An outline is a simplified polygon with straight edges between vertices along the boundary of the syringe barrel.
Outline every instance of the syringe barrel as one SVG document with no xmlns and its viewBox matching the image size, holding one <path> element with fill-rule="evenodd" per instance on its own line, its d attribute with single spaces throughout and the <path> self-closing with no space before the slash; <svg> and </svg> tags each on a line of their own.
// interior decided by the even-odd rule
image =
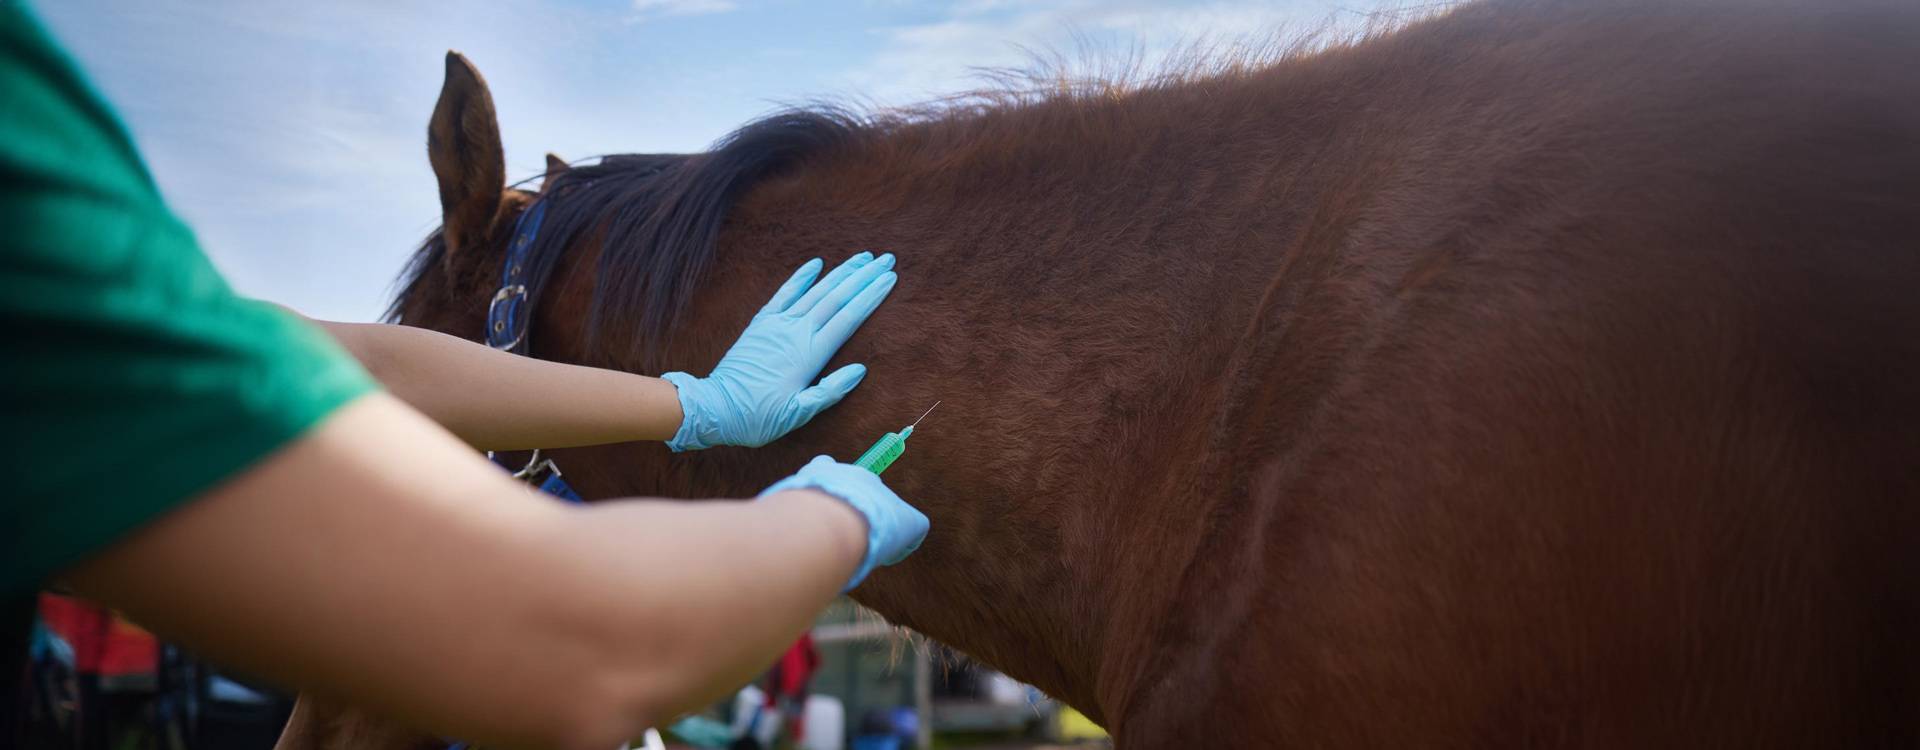
<svg viewBox="0 0 1920 750">
<path fill-rule="evenodd" d="M 857 459 L 853 463 L 876 474 L 880 474 L 904 453 L 906 438 L 901 432 L 890 432 L 885 435 Z"/>
</svg>

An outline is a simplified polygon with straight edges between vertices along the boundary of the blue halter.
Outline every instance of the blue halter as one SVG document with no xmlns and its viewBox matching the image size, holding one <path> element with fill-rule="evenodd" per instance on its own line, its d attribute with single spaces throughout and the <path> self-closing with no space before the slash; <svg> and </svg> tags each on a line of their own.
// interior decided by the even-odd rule
<svg viewBox="0 0 1920 750">
<path fill-rule="evenodd" d="M 488 306 L 486 326 L 488 347 L 508 352 L 526 354 L 531 309 L 526 273 L 526 259 L 542 224 L 547 205 L 546 200 L 537 200 L 516 219 L 514 233 L 503 266 L 501 285 Z M 542 492 L 572 503 L 582 503 L 582 498 L 564 480 L 561 472 L 551 459 L 543 458 L 540 450 L 534 450 L 527 464 L 517 469 L 489 455 L 516 478 L 536 487 Z"/>
</svg>

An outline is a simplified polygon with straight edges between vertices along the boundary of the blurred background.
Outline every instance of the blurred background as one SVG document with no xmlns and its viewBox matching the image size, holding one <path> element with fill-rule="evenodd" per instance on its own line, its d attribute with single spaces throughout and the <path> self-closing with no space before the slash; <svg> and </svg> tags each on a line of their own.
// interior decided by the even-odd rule
<svg viewBox="0 0 1920 750">
<path fill-rule="evenodd" d="M 608 153 L 698 150 L 755 117 L 785 106 L 825 100 L 866 110 L 915 103 L 980 87 L 983 70 L 1027 67 L 1056 55 L 1093 71 L 1132 59 L 1146 66 L 1199 46 L 1227 47 L 1365 25 L 1377 14 L 1419 12 L 1427 6 L 1404 0 L 948 0 L 500 0 L 464 4 L 357 0 L 305 2 L 234 0 L 61 0 L 35 4 L 38 13 L 122 114 L 170 203 L 196 230 L 208 254 L 239 290 L 329 320 L 370 321 L 381 316 L 403 262 L 440 220 L 435 184 L 425 153 L 425 127 L 441 86 L 445 50 L 461 50 L 482 70 L 495 97 L 511 181 L 539 175 L 548 150 L 572 161 Z M 707 729 L 751 723 L 770 747 L 1008 746 L 1098 738 L 1098 729 L 1028 688 L 891 627 L 843 599 L 823 613 L 814 631 L 757 684 L 763 691 L 714 708 Z M 271 687 L 202 663 L 100 609 L 49 594 L 36 647 L 37 747 L 244 748 L 270 746 L 290 704 Z M 796 737 L 791 719 L 811 716 L 811 739 Z"/>
</svg>

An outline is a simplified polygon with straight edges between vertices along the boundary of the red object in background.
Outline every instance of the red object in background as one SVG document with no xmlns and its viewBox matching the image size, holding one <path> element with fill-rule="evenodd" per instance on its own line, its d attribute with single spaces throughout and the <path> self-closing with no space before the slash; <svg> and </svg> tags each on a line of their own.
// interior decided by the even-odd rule
<svg viewBox="0 0 1920 750">
<path fill-rule="evenodd" d="M 820 657 L 810 633 L 804 633 L 777 661 L 768 674 L 765 693 L 765 705 L 772 708 L 784 700 L 791 709 L 785 712 L 788 718 L 789 737 L 796 742 L 805 738 L 804 711 L 809 681 L 820 665 Z"/>
<path fill-rule="evenodd" d="M 46 626 L 71 646 L 75 654 L 76 670 L 83 675 L 97 675 L 103 678 L 150 677 L 158 670 L 159 642 L 153 635 L 112 613 L 109 609 L 71 597 L 41 593 L 38 604 L 39 614 Z"/>
</svg>

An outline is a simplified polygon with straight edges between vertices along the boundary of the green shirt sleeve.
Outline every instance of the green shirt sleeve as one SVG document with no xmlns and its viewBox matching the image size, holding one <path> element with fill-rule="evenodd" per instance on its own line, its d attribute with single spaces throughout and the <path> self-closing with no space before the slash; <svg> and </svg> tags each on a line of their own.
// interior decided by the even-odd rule
<svg viewBox="0 0 1920 750">
<path fill-rule="evenodd" d="M 273 453 L 340 406 L 374 387 L 366 373 L 319 329 L 276 307 L 236 296 L 213 269 L 188 228 L 167 209 L 119 120 L 20 3 L 0 0 L 0 353 L 0 456 L 10 464 L 0 497 L 0 596 L 17 595 Z"/>
</svg>

